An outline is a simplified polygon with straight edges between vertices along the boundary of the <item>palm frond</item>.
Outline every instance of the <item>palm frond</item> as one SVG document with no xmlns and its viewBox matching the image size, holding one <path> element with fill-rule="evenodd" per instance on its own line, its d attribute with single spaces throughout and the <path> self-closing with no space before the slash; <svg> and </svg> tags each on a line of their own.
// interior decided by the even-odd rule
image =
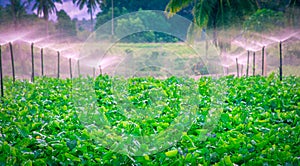
<svg viewBox="0 0 300 166">
<path fill-rule="evenodd" d="M 177 13 L 178 12 L 185 7 L 186 7 L 194 1 L 195 0 L 170 0 L 170 1 L 167 5 L 165 9 L 165 11 L 169 12 L 168 13 L 169 18 L 170 17 Z"/>
<path fill-rule="evenodd" d="M 217 2 L 217 0 L 200 0 L 196 5 L 193 10 L 194 17 L 195 21 L 198 26 L 203 27 L 207 26 L 209 19 L 209 17 L 213 11 L 214 8 Z"/>
</svg>

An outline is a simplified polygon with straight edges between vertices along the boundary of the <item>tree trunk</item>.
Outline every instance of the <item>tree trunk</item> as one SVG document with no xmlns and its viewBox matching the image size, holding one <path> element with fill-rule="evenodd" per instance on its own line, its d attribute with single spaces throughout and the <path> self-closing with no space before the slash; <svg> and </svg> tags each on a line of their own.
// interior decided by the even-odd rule
<svg viewBox="0 0 300 166">
<path fill-rule="evenodd" d="M 46 35 L 48 38 L 49 34 L 49 23 L 47 19 L 46 21 Z"/>
<path fill-rule="evenodd" d="M 91 32 L 93 32 L 93 14 L 94 13 L 90 12 L 91 24 Z"/>
<path fill-rule="evenodd" d="M 260 9 L 261 7 L 261 0 L 256 0 L 257 7 Z"/>
<path fill-rule="evenodd" d="M 208 46 L 209 48 L 208 43 L 208 39 L 205 33 L 205 56 L 207 59 L 208 55 Z"/>
<path fill-rule="evenodd" d="M 49 25 L 48 21 L 49 17 L 49 13 L 48 13 L 47 9 L 44 8 L 43 11 L 44 19 L 46 22 L 46 32 L 47 38 L 49 35 Z"/>
<path fill-rule="evenodd" d="M 216 23 L 214 20 L 213 27 L 213 44 L 216 46 L 214 47 L 218 47 L 217 33 L 217 30 Z"/>
</svg>

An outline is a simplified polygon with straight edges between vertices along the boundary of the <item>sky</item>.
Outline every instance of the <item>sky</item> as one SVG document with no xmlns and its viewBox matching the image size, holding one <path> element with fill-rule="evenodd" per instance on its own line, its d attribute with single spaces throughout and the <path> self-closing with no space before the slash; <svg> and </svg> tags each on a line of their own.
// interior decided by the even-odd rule
<svg viewBox="0 0 300 166">
<path fill-rule="evenodd" d="M 63 0 L 63 4 L 55 3 L 58 11 L 62 9 L 65 10 L 72 19 L 75 18 L 79 19 L 77 20 L 82 20 L 84 18 L 88 20 L 90 19 L 90 15 L 87 13 L 87 9 L 86 6 L 81 10 L 72 3 L 72 0 Z M 8 4 L 9 4 L 9 0 L 0 0 L 0 5 L 5 6 Z M 50 15 L 50 20 L 56 20 L 56 14 L 54 13 Z M 96 14 L 101 10 L 99 9 L 93 13 L 93 18 L 96 18 Z M 36 11 L 35 12 L 36 14 Z"/>
</svg>

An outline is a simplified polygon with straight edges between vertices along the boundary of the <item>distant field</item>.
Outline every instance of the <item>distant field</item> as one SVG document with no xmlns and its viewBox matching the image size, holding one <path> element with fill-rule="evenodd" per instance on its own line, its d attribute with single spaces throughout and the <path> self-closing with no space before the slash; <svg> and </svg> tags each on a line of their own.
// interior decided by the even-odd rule
<svg viewBox="0 0 300 166">
<path fill-rule="evenodd" d="M 102 58 L 107 61 L 103 71 L 109 73 L 116 72 L 121 75 L 134 75 L 138 73 L 145 75 L 156 75 L 163 71 L 169 74 L 195 76 L 203 74 L 226 74 L 226 70 L 222 68 L 222 61 L 224 53 L 221 56 L 219 50 L 209 43 L 207 49 L 205 41 L 194 43 L 116 43 L 109 48 L 100 48 L 106 46 L 101 43 L 94 43 L 88 46 L 84 45 L 85 49 L 81 52 L 80 56 L 88 55 L 88 53 L 96 54 L 96 58 L 91 60 L 95 63 L 101 63 Z M 24 43 L 14 43 L 14 56 L 16 76 L 20 78 L 30 78 L 31 72 L 31 57 L 29 45 L 24 45 Z M 284 59 L 283 63 L 284 75 L 299 75 L 300 71 L 299 67 L 300 60 L 298 43 L 289 43 L 284 46 L 283 51 Z M 266 63 L 267 74 L 273 72 L 278 73 L 279 61 L 278 50 L 278 46 L 275 44 L 266 48 Z M 44 51 L 45 75 L 50 76 L 55 76 L 57 72 L 57 52 L 46 48 Z M 10 53 L 8 46 L 2 46 L 3 71 L 5 76 L 12 76 Z M 67 55 L 64 51 L 61 54 L 60 70 L 62 78 L 69 77 L 69 65 L 67 57 L 63 57 Z M 41 66 L 40 49 L 35 48 L 34 52 L 35 62 L 35 72 L 37 76 L 41 74 Z M 228 57 L 229 61 L 223 63 L 223 65 L 230 65 L 228 72 L 230 74 L 236 74 L 236 64 L 234 56 L 229 55 Z M 93 71 L 92 66 L 83 60 L 80 65 L 81 74 L 86 74 L 93 75 Z M 239 63 L 241 63 L 239 70 L 243 70 L 241 75 L 245 75 L 246 69 L 246 50 L 245 54 L 238 57 Z M 256 53 L 256 74 L 261 74 L 261 50 Z M 73 75 L 76 76 L 78 75 L 77 59 L 72 60 Z M 111 61 L 110 57 L 118 57 L 116 63 L 110 66 Z M 249 73 L 252 73 L 252 52 L 250 58 L 250 65 Z M 235 45 L 231 45 L 231 53 L 238 49 Z M 82 44 L 75 44 L 74 49 L 82 48 Z M 96 74 L 100 73 L 98 67 L 95 67 Z M 107 51 L 103 54 L 99 49 Z"/>
</svg>

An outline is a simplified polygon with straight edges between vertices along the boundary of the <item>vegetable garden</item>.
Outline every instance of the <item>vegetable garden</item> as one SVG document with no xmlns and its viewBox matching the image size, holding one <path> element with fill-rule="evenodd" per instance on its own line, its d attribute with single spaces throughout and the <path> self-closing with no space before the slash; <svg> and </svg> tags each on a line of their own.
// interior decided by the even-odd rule
<svg viewBox="0 0 300 166">
<path fill-rule="evenodd" d="M 300 100 L 299 53 L 300 33 L 299 28 L 280 28 L 269 33 L 238 30 L 231 30 L 224 34 L 225 29 L 218 31 L 219 38 L 225 41 L 217 40 L 217 27 L 207 29 L 214 32 L 210 40 L 203 27 L 199 27 L 192 21 L 177 15 L 167 18 L 164 11 L 141 11 L 123 15 L 102 25 L 84 41 L 77 41 L 77 37 L 64 38 L 61 33 L 42 36 L 42 33 L 26 32 L 11 33 L 7 32 L 0 34 L 0 74 L 1 78 L 0 115 L 0 165 L 159 165 L 218 165 L 222 166 L 249 165 L 279 165 L 292 166 L 300 165 Z M 251 20 L 247 24 L 252 25 Z"/>
<path fill-rule="evenodd" d="M 258 76 L 237 78 L 229 76 L 219 78 L 203 77 L 198 80 L 176 77 L 170 77 L 164 80 L 156 79 L 152 77 L 140 78 L 118 79 L 118 83 L 113 86 L 117 89 L 126 89 L 130 100 L 135 107 L 144 109 L 150 105 L 153 100 L 149 94 L 154 93 L 158 88 L 165 93 L 166 98 L 159 101 L 163 106 L 159 118 L 141 118 L 144 114 L 136 113 L 136 117 L 127 117 L 121 114 L 123 107 L 116 107 L 119 101 L 112 91 L 113 89 L 111 84 L 115 78 L 107 75 L 99 75 L 97 79 L 80 77 L 71 79 L 62 79 L 42 77 L 36 79 L 34 83 L 18 80 L 14 82 L 7 76 L 4 80 L 5 93 L 1 103 L 1 110 L 0 161 L 1 165 L 151 165 L 284 165 L 299 165 L 300 161 L 300 85 L 299 77 L 287 76 L 280 82 L 276 75 L 272 74 L 267 77 Z M 175 117 L 181 112 L 181 102 L 187 97 L 184 93 L 187 81 L 199 95 L 194 121 L 187 132 L 180 133 L 181 139 L 169 148 L 154 154 L 146 154 L 139 156 L 132 156 L 116 152 L 102 145 L 101 139 L 97 141 L 96 137 L 119 137 L 111 135 L 103 135 L 99 132 L 95 134 L 91 132 L 80 119 L 80 113 L 71 98 L 72 83 L 85 81 L 93 83 L 95 89 L 100 113 L 104 114 L 114 130 L 131 135 L 143 135 L 158 134 L 170 126 Z M 218 119 L 209 125 L 205 123 L 210 113 L 210 104 L 213 99 L 212 88 L 218 85 L 227 85 L 221 112 L 217 115 Z M 79 94 L 85 96 L 84 91 Z M 147 111 L 156 111 L 147 108 Z M 113 140 L 118 138 L 109 138 Z"/>
</svg>

